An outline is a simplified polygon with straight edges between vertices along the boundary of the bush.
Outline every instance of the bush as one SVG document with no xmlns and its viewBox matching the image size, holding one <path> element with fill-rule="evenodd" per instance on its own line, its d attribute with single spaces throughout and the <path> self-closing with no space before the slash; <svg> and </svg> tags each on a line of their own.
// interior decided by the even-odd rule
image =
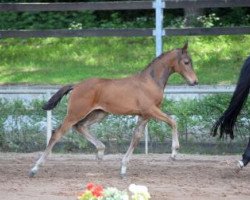
<svg viewBox="0 0 250 200">
<path fill-rule="evenodd" d="M 130 10 L 121 10 L 119 11 L 93 11 L 79 12 L 75 11 L 59 12 L 0 12 L 0 28 L 4 30 L 27 29 L 72 29 L 91 28 L 95 27 L 102 28 L 145 28 L 154 27 L 154 10 L 136 10 L 138 11 Z M 211 27 L 214 26 L 245 26 L 250 24 L 250 12 L 248 8 L 218 8 L 214 9 L 204 9 L 204 15 L 194 19 L 192 25 L 197 26 Z M 183 9 L 170 9 L 165 12 L 164 22 L 164 26 L 173 27 L 180 27 L 184 26 L 185 22 L 184 12 Z M 82 2 L 79 0 L 72 1 L 68 0 L 40 0 L 39 2 Z M 0 2 L 34 2 L 30 0 L 3 0 Z M 84 0 L 87 1 L 106 1 L 104 0 Z"/>
<path fill-rule="evenodd" d="M 0 119 L 1 123 L 1 129 L 0 136 L 1 140 L 0 144 L 0 149 L 7 151 L 21 151 L 28 152 L 33 151 L 39 149 L 43 146 L 43 141 L 45 141 L 45 135 L 41 133 L 41 128 L 44 128 L 44 126 L 41 126 L 43 121 L 45 121 L 45 118 L 42 113 L 41 106 L 41 101 L 34 101 L 29 105 L 24 102 L 20 100 L 13 101 L 9 101 L 5 99 L 0 99 L 0 109 L 1 115 Z"/>
<path fill-rule="evenodd" d="M 181 134 L 181 138 L 183 139 L 187 137 L 192 140 L 199 141 L 210 141 L 214 139 L 208 136 L 214 123 L 224 111 L 227 107 L 231 98 L 231 94 L 217 94 L 215 95 L 208 95 L 203 98 L 199 99 L 187 100 L 183 100 L 177 103 L 170 102 L 170 106 L 168 106 L 169 102 L 167 101 L 164 102 L 164 109 L 167 109 L 171 114 L 172 112 L 176 116 L 179 127 L 179 131 Z M 245 140 L 248 135 L 246 134 L 250 128 L 250 124 L 248 118 L 250 114 L 248 107 L 250 106 L 249 101 L 247 101 L 247 105 L 244 108 L 241 113 L 238 117 L 237 126 L 235 129 L 235 134 L 237 139 L 241 140 Z"/>
<path fill-rule="evenodd" d="M 10 151 L 27 152 L 43 150 L 46 144 L 46 112 L 41 109 L 43 101 L 33 101 L 29 103 L 18 100 L 11 102 L 1 98 L 0 103 L 1 113 L 0 120 L 1 124 L 0 141 L 0 149 L 4 151 Z M 183 100 L 176 102 L 172 100 L 166 100 L 163 102 L 162 109 L 176 119 L 178 124 L 178 130 L 180 134 L 180 139 L 189 142 L 201 142 L 214 143 L 216 140 L 209 135 L 212 126 L 228 105 L 231 95 L 225 94 L 219 94 L 217 95 L 208 95 L 201 99 Z M 120 151 L 126 151 L 136 124 L 136 118 L 132 116 L 119 116 L 109 115 L 98 125 L 93 125 L 90 131 L 96 134 L 99 139 L 108 144 L 109 148 L 119 147 L 119 150 L 109 150 L 113 153 Z M 76 152 L 80 151 L 89 152 L 93 152 L 94 149 L 86 139 L 72 130 L 59 143 L 55 148 L 56 151 Z M 161 142 L 170 141 L 172 137 L 171 130 L 165 123 L 151 120 L 148 125 L 150 142 Z M 236 141 L 245 141 L 250 127 L 249 119 L 250 111 L 246 108 L 250 106 L 248 100 L 247 104 L 238 118 L 238 125 L 236 130 Z M 65 98 L 53 112 L 53 127 L 56 128 L 62 121 L 66 113 L 67 100 Z"/>
</svg>

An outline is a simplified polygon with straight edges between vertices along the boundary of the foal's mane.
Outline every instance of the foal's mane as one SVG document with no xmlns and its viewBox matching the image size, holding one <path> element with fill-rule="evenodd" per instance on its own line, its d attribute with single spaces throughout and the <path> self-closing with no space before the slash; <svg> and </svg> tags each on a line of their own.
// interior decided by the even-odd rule
<svg viewBox="0 0 250 200">
<path fill-rule="evenodd" d="M 161 60 L 163 57 L 172 52 L 178 50 L 182 50 L 179 48 L 175 49 L 174 49 L 163 53 L 157 57 L 152 60 L 143 71 L 154 65 L 157 61 Z M 180 61 L 181 57 L 181 55 L 179 55 L 179 52 L 177 56 L 178 56 L 178 63 Z"/>
<path fill-rule="evenodd" d="M 160 55 L 152 60 L 147 66 L 146 68 L 150 67 L 151 66 L 156 62 L 159 60 L 160 60 L 166 55 L 172 51 L 167 51 L 169 52 L 165 52 Z"/>
</svg>

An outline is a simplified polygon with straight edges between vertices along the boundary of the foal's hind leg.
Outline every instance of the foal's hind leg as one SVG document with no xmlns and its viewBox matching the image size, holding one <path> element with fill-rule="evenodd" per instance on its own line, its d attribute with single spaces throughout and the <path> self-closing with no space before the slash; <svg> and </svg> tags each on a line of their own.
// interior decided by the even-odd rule
<svg viewBox="0 0 250 200">
<path fill-rule="evenodd" d="M 135 148 L 138 144 L 140 140 L 140 139 L 143 135 L 145 128 L 146 125 L 148 121 L 149 120 L 140 118 L 139 117 L 136 129 L 134 131 L 131 142 L 129 148 L 126 153 L 122 160 L 121 165 L 121 177 L 124 177 L 126 174 L 127 163 L 128 163 L 131 156 Z"/>
<path fill-rule="evenodd" d="M 49 143 L 41 157 L 39 159 L 29 173 L 29 176 L 32 177 L 37 173 L 41 165 L 44 164 L 44 163 L 46 159 L 50 153 L 53 147 L 56 143 L 68 130 L 73 124 L 74 124 L 67 116 L 61 126 L 58 127 L 53 133 L 49 141 Z"/>
<path fill-rule="evenodd" d="M 96 147 L 97 151 L 97 159 L 102 159 L 104 154 L 105 149 L 105 145 L 93 135 L 89 132 L 89 128 L 92 124 L 100 122 L 103 118 L 107 116 L 107 113 L 101 110 L 96 110 L 92 112 L 87 116 L 87 117 L 80 121 L 72 127 L 74 128 L 80 133 L 82 133 L 86 138 L 89 141 Z"/>
</svg>

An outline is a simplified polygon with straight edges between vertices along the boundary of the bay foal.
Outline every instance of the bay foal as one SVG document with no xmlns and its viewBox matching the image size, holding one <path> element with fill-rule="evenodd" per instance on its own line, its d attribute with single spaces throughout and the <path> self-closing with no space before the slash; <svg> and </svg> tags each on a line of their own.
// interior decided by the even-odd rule
<svg viewBox="0 0 250 200">
<path fill-rule="evenodd" d="M 121 175 L 125 176 L 128 161 L 143 134 L 146 125 L 149 119 L 153 118 L 167 123 L 172 129 L 172 152 L 171 157 L 175 158 L 179 147 L 179 143 L 176 122 L 166 114 L 160 110 L 160 106 L 163 100 L 164 89 L 170 75 L 176 72 L 182 75 L 187 81 L 188 85 L 196 85 L 198 82 L 196 75 L 194 72 L 191 59 L 187 52 L 188 44 L 186 43 L 183 47 L 162 54 L 151 62 L 144 70 L 130 77 L 119 79 L 104 79 L 94 78 L 86 80 L 75 85 L 68 85 L 61 88 L 43 107 L 44 110 L 51 110 L 56 106 L 63 96 L 71 91 L 68 102 L 67 114 L 63 122 L 53 133 L 48 145 L 40 158 L 30 172 L 31 177 L 35 175 L 40 167 L 45 161 L 53 147 L 66 132 L 72 127 L 77 131 L 85 136 L 87 140 L 94 144 L 97 149 L 97 158 L 101 159 L 103 157 L 105 145 L 89 132 L 89 126 L 102 120 L 107 114 L 131 115 L 135 115 L 139 116 L 138 122 L 133 134 L 130 146 L 122 160 L 121 167 Z"/>
</svg>

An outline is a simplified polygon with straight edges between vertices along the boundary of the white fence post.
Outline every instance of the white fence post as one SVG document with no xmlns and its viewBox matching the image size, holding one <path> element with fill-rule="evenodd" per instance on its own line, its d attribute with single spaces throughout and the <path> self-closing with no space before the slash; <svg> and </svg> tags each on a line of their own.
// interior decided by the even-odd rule
<svg viewBox="0 0 250 200">
<path fill-rule="evenodd" d="M 156 47 L 156 57 L 160 55 L 162 53 L 163 47 L 162 36 L 166 35 L 163 29 L 163 8 L 165 8 L 165 2 L 164 2 L 161 0 L 155 0 L 153 3 L 153 8 L 155 8 L 155 29 L 153 33 L 154 37 L 155 35 Z M 148 143 L 149 139 L 148 134 L 148 125 L 146 125 L 145 130 L 145 154 L 148 154 Z"/>
<path fill-rule="evenodd" d="M 155 35 L 156 47 L 156 56 L 159 56 L 162 52 L 163 47 L 162 36 L 166 35 L 165 34 L 165 31 L 163 29 L 163 10 L 165 7 L 165 2 L 164 2 L 161 0 L 155 0 L 153 3 L 153 8 L 155 8 L 155 29 L 153 33 L 154 37 Z"/>
<path fill-rule="evenodd" d="M 148 135 L 148 123 L 145 128 L 145 153 L 147 156 L 148 152 L 148 140 L 149 142 Z"/>
<path fill-rule="evenodd" d="M 47 112 L 47 146 L 49 142 L 49 141 L 51 137 L 52 131 L 52 112 L 53 111 L 49 110 Z M 47 94 L 47 98 L 49 99 L 51 95 L 51 94 L 48 90 Z"/>
</svg>

